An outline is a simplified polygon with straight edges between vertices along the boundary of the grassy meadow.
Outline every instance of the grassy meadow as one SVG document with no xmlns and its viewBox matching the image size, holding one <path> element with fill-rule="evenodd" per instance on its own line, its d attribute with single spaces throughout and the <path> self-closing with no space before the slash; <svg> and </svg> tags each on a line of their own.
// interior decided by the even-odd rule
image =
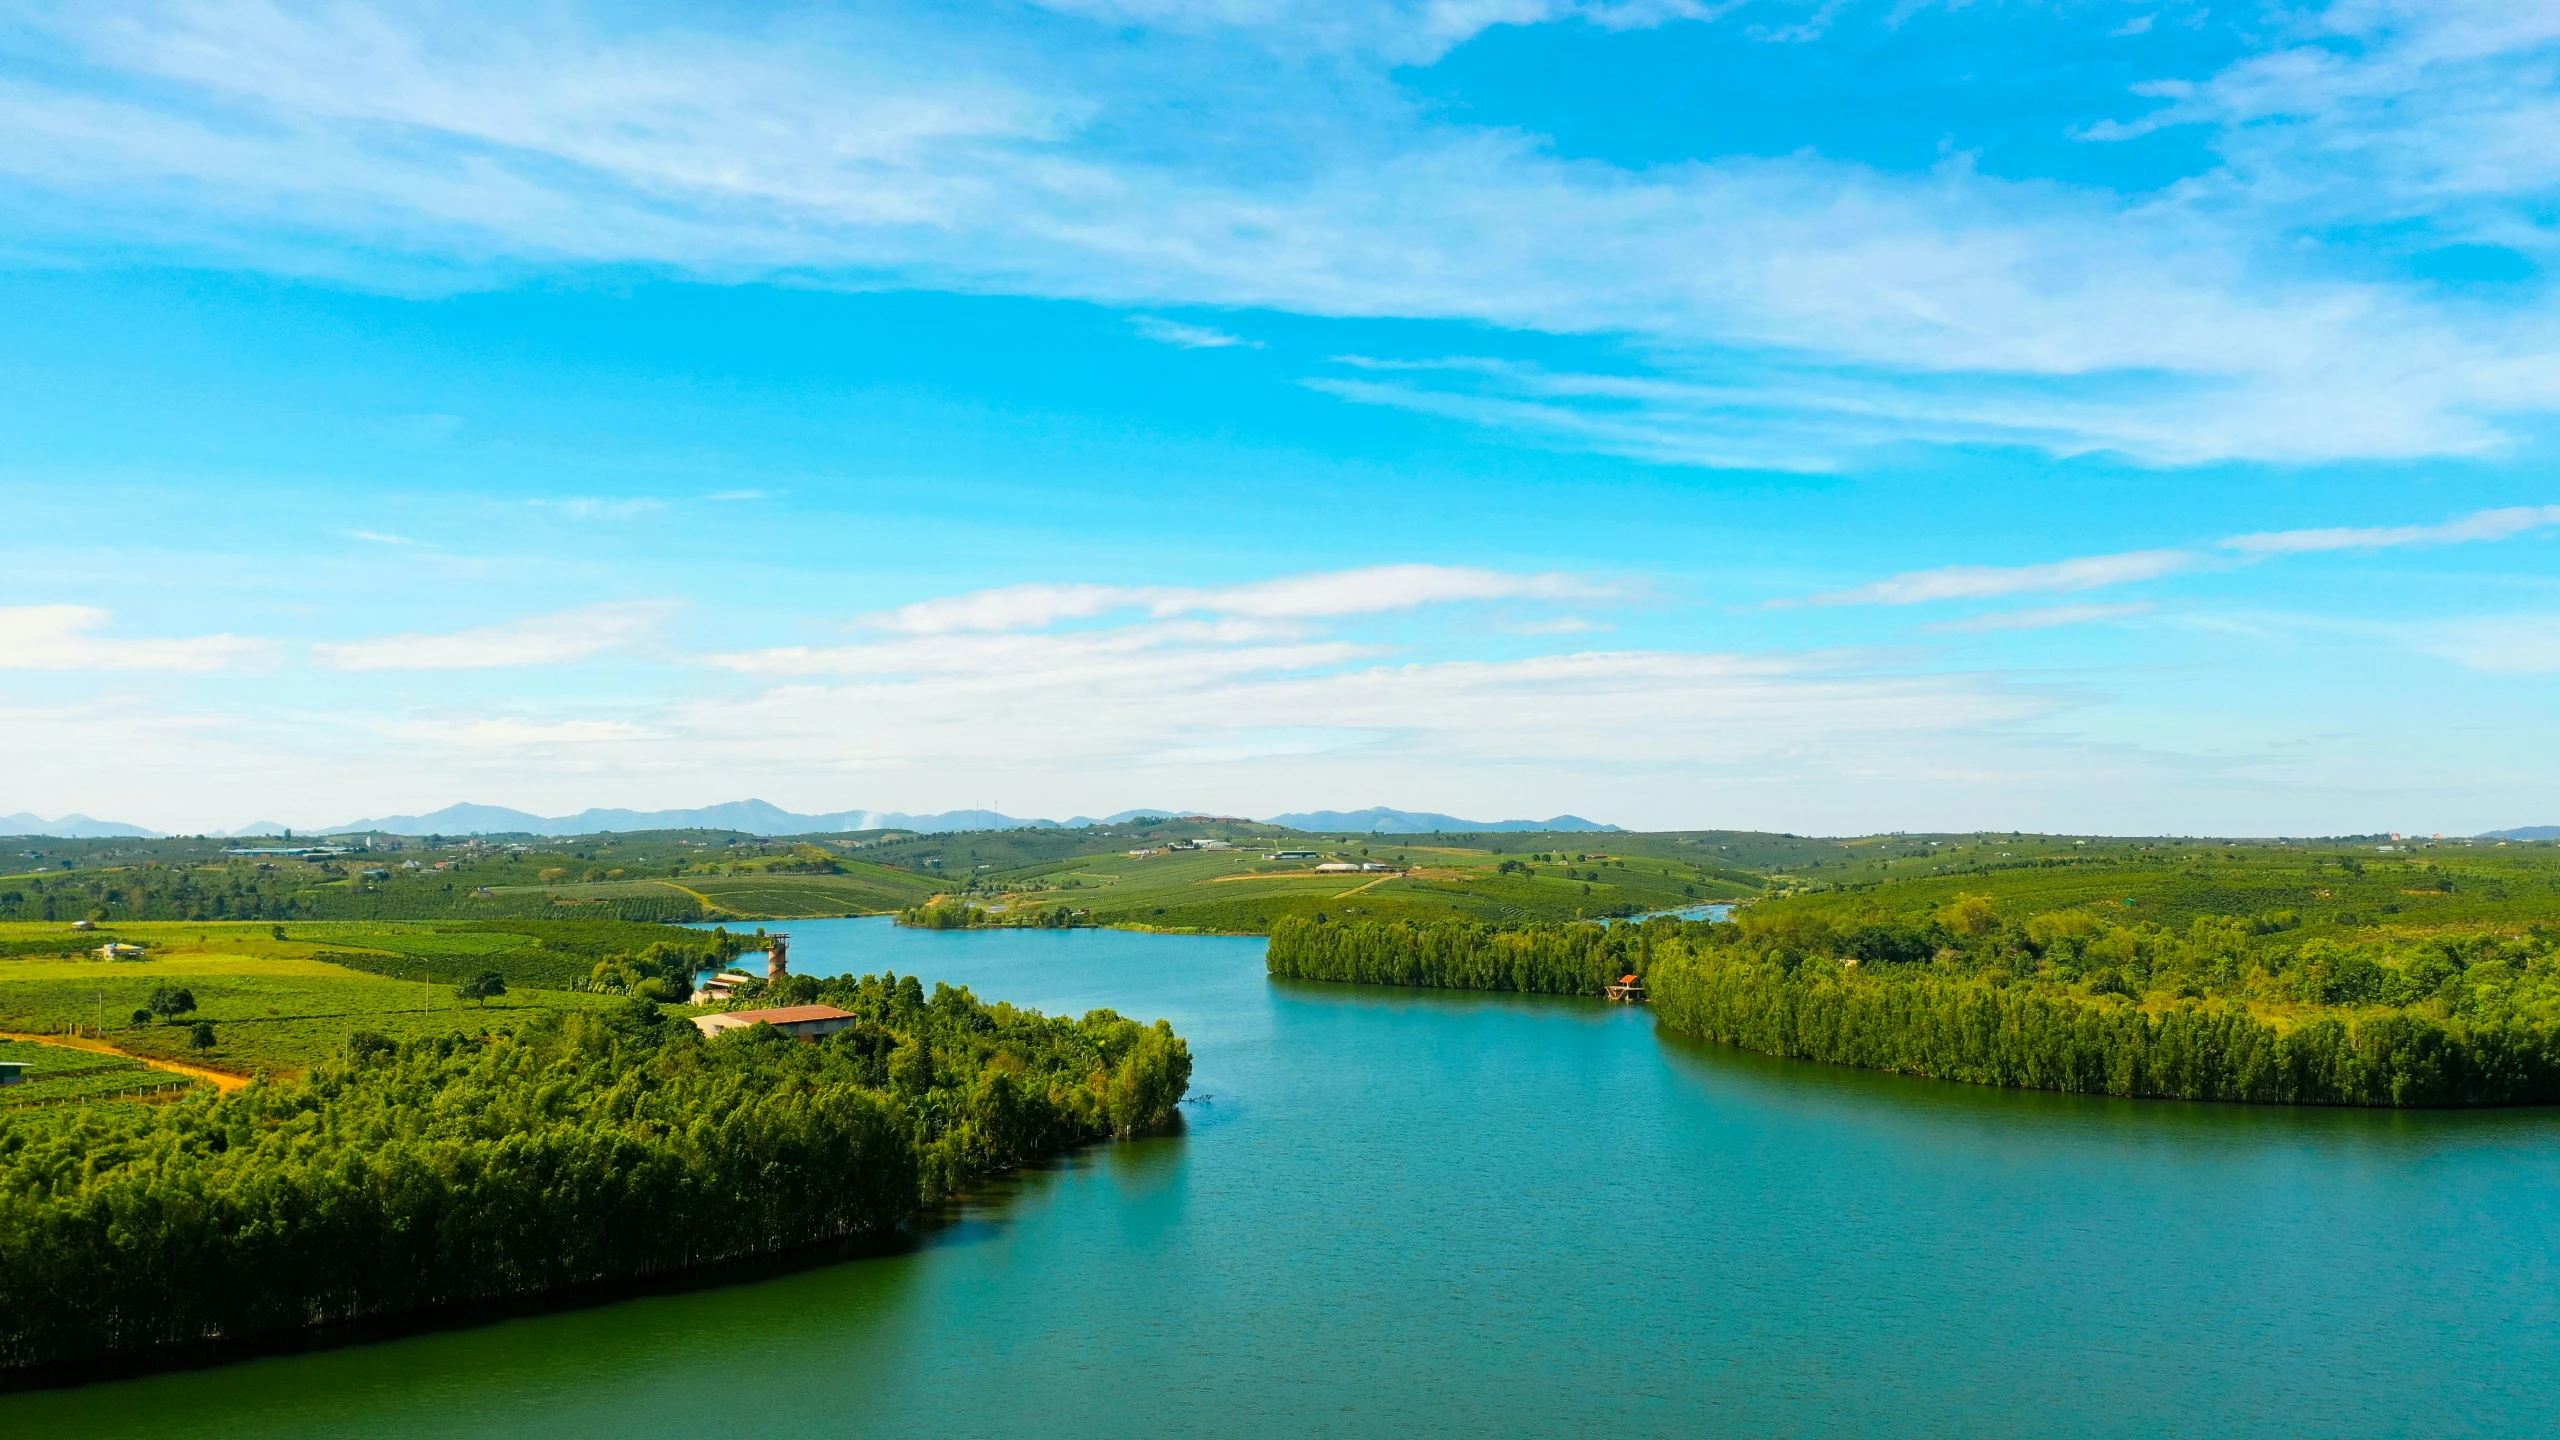
<svg viewBox="0 0 2560 1440">
<path fill-rule="evenodd" d="M 1962 894 L 1985 895 L 2004 919 L 2081 909 L 2119 925 L 2144 923 L 2178 930 L 2200 917 L 2260 917 L 2315 934 L 2481 928 L 2509 931 L 2560 923 L 2560 847 L 2493 843 L 2305 844 L 2095 840 L 2039 843 L 1957 841 L 1951 838 L 1931 853 L 1875 857 L 1842 869 L 1836 881 L 1810 885 L 1764 903 L 1759 919 L 1794 913 L 1833 919 L 1915 919 L 1937 911 Z"/>
<path fill-rule="evenodd" d="M 1736 832 L 1682 834 L 1307 835 L 1243 821 L 1190 820 L 1122 826 L 926 835 L 890 831 L 778 839 L 701 831 L 457 843 L 373 836 L 374 848 L 337 855 L 233 854 L 288 846 L 208 840 L 25 841 L 15 874 L 0 875 L 0 921 L 131 923 L 156 920 L 330 922 L 713 923 L 895 913 L 951 895 L 981 906 L 1067 906 L 1088 923 L 1259 934 L 1283 917 L 1344 909 L 1363 916 L 1463 917 L 1495 922 L 1611 916 L 1760 894 L 1766 866 L 1835 867 L 1853 853 L 1837 842 Z M 1393 866 L 1395 877 L 1315 875 L 1319 860 L 1368 860 Z M 1314 850 L 1318 860 L 1269 861 L 1276 850 Z M 1230 842 L 1232 851 L 1187 849 L 1202 839 Z"/>
<path fill-rule="evenodd" d="M 477 1034 L 545 1009 L 609 1007 L 621 998 L 511 982 L 509 993 L 483 1004 L 455 1000 L 453 985 L 468 975 L 499 968 L 539 935 L 360 922 L 288 925 L 286 940 L 275 939 L 271 923 L 138 922 L 114 927 L 115 939 L 146 947 L 146 960 L 107 960 L 79 950 L 106 932 L 70 932 L 61 926 L 0 925 L 0 944 L 20 952 L 0 962 L 0 1031 L 47 1035 L 76 1029 L 129 1053 L 247 1075 L 294 1073 L 335 1055 L 353 1030 L 407 1039 L 456 1032 Z M 179 1016 L 137 1022 L 133 1017 L 163 987 L 190 991 L 196 1008 Z M 198 1049 L 191 1041 L 198 1021 L 214 1025 L 215 1045 Z M 75 1052 L 41 1046 L 48 1070 Z M 380 968 L 378 974 L 350 967 L 342 959 L 360 959 Z M 53 947 L 50 955 L 24 953 L 39 944 Z"/>
<path fill-rule="evenodd" d="M 1336 843 L 1287 842 L 1287 849 L 1315 851 L 1317 859 L 1273 860 L 1270 849 L 1118 851 L 969 875 L 947 898 L 1013 914 L 1068 909 L 1079 913 L 1079 923 L 1190 931 L 1265 933 L 1281 918 L 1327 915 L 1373 919 L 1467 919 L 1496 923 L 1617 916 L 1756 895 L 1759 887 L 1727 869 L 1693 859 L 1622 853 L 1603 836 L 1579 836 L 1571 847 L 1512 853 L 1442 837 L 1347 837 Z M 1376 873 L 1316 873 L 1323 862 L 1376 863 L 1390 868 Z"/>
<path fill-rule="evenodd" d="M 0 874 L 0 921 L 227 921 L 582 920 L 668 923 L 884 913 L 912 905 L 947 887 L 933 865 L 902 869 L 858 858 L 863 842 L 824 838 L 816 843 L 701 831 L 517 842 L 376 840 L 377 849 L 330 855 L 232 853 L 289 847 L 282 843 L 207 840 L 27 841 L 15 853 L 14 873 Z"/>
<path fill-rule="evenodd" d="M 150 1067 L 129 1057 L 20 1040 L 0 1039 L 0 1061 L 24 1062 L 29 1068 L 24 1082 L 0 1090 L 0 1109 L 86 1102 L 165 1098 L 195 1087 L 199 1082 Z"/>
</svg>

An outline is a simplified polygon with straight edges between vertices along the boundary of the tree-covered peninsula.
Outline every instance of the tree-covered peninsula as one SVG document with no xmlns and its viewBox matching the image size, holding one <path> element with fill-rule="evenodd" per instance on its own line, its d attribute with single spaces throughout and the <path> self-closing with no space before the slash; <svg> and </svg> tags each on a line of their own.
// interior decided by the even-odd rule
<svg viewBox="0 0 2560 1440">
<path fill-rule="evenodd" d="M 1977 1083 L 2128 1096 L 2365 1106 L 2461 1106 L 2560 1102 L 2560 948 L 2548 876 L 2510 866 L 2473 875 L 2445 864 L 2231 854 L 2163 873 L 2135 863 L 1859 887 L 1763 903 L 1722 924 L 1660 919 L 1608 926 L 1286 921 L 1274 929 L 1268 963 L 1273 974 L 1323 980 L 1590 995 L 1623 973 L 1640 974 L 1664 1027 L 1771 1054 Z M 2312 904 L 2283 909 L 2297 887 Z"/>
<path fill-rule="evenodd" d="M 1168 1126 L 1190 1078 L 1189 1050 L 1163 1021 L 1149 1027 L 1100 1010 L 1076 1020 L 1044 1016 L 904 976 L 816 981 L 816 998 L 853 1014 L 852 1025 L 814 1044 L 756 1026 L 710 1038 L 645 999 L 532 1014 L 513 1029 L 399 1041 L 361 1033 L 299 1079 L 168 1103 L 60 1105 L 0 1114 L 0 1366 L 22 1370 L 168 1352 L 208 1341 L 258 1342 L 318 1327 L 543 1294 L 881 1234 L 978 1177 L 1099 1137 Z"/>
</svg>

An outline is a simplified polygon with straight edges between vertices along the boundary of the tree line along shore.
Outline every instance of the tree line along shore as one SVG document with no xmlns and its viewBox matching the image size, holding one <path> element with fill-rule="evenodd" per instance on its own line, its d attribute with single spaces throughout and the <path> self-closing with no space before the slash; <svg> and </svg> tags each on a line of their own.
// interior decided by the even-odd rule
<svg viewBox="0 0 2560 1440">
<path fill-rule="evenodd" d="M 2441 858 L 2235 847 L 2164 866 L 2136 858 L 2060 872 L 2041 867 L 1811 892 L 1746 907 L 1724 924 L 1660 918 L 1630 924 L 1502 925 L 1291 919 L 1274 928 L 1267 963 L 1275 977 L 1589 996 L 1635 974 L 1666 1029 L 1765 1053 L 1973 1083 L 2124 1096 L 2354 1106 L 2474 1106 L 2560 1103 L 2560 870 L 2547 850 Z"/>
<path fill-rule="evenodd" d="M 0 1090 L 0 1385 L 35 1383 L 281 1341 L 316 1331 L 666 1277 L 749 1258 L 888 1236 L 919 1212 L 987 1176 L 1089 1141 L 1166 1129 L 1189 1085 L 1190 1052 L 1171 1028 L 1096 1011 L 1077 1019 L 1045 1016 L 911 976 L 793 977 L 740 1005 L 814 1004 L 845 1013 L 834 1034 L 806 1043 L 759 1024 L 705 1036 L 666 995 L 674 979 L 734 957 L 755 937 L 618 922 L 120 926 L 134 961 L 65 952 L 103 932 L 0 930 L 0 1029 L 100 1037 L 131 1056 L 182 1056 L 257 1077 L 228 1093 L 106 1054 L 12 1041 L 5 1059 L 37 1061 L 43 1080 Z"/>
<path fill-rule="evenodd" d="M 1084 1141 L 1164 1127 L 1189 1082 L 1181 1038 L 1107 1013 L 1056 1020 L 902 977 L 778 979 L 738 1003 L 841 1008 L 841 1032 L 807 1045 L 758 1029 L 707 1037 L 686 1022 L 692 977 L 762 945 L 750 928 L 684 929 L 546 895 L 541 913 L 489 914 L 468 879 L 533 864 L 480 846 L 387 885 L 426 918 L 150 918 L 235 876 L 269 908 L 287 885 L 384 885 L 325 857 L 184 867 L 107 845 L 39 878 L 59 917 L 80 897 L 81 920 L 0 922 L 0 1033 L 83 1038 L 118 1055 L 1 1041 L 3 1061 L 37 1055 L 37 1082 L 0 1088 L 0 1370 L 20 1382 L 105 1358 L 146 1364 L 200 1347 L 554 1293 L 885 1233 L 977 1178 Z M 1635 974 L 1668 1029 L 1770 1053 L 1960 1081 L 2132 1096 L 2353 1105 L 2492 1105 L 2560 1101 L 2560 853 L 2549 846 L 2217 843 L 1985 835 L 1830 841 L 1746 834 L 1345 837 L 1251 853 L 1204 826 L 1170 822 L 1125 833 L 874 837 L 857 863 L 897 877 L 909 922 L 939 927 L 1090 924 L 1268 933 L 1275 976 L 1588 996 Z M 742 842 L 714 861 L 692 837 L 657 837 L 684 884 L 876 883 L 811 846 Z M 645 850 L 614 836 L 560 851 L 604 873 L 538 882 L 572 889 L 632 884 L 604 864 Z M 1641 912 L 1738 901 L 1723 922 Z M 222 1095 L 176 1071 L 237 1076 Z M 24 913 L 35 880 L 0 880 Z"/>
</svg>

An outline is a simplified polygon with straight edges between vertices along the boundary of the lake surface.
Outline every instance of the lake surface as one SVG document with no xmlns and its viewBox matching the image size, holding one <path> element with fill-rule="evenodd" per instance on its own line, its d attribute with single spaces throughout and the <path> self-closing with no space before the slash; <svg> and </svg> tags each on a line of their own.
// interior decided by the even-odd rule
<svg viewBox="0 0 2560 1440">
<path fill-rule="evenodd" d="M 2303 1435 L 2560 1433 L 2559 1114 L 2290 1111 L 1991 1091 L 1775 1060 L 1659 1038 L 1645 1012 L 1584 1001 L 1443 994 L 1269 981 L 1259 940 L 1164 938 L 1113 932 L 911 932 L 873 920 L 792 923 L 795 971 L 898 970 L 1049 1010 L 1171 1017 L 1199 1062 L 1185 1134 L 1097 1148 L 1001 1184 L 905 1252 L 734 1285 L 361 1346 L 0 1400 L 0 1432 L 29 1436 L 406 1436 L 997 1435 Z"/>
</svg>

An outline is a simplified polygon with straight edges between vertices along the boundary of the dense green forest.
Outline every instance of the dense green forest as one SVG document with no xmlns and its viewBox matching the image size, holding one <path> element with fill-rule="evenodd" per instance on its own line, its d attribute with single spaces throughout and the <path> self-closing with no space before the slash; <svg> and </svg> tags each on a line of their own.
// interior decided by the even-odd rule
<svg viewBox="0 0 2560 1440">
<path fill-rule="evenodd" d="M 398 1042 L 363 1034 L 301 1081 L 157 1105 L 78 1105 L 0 1115 L 0 1364 L 21 1367 L 82 1363 L 213 1339 L 250 1341 L 313 1327 L 654 1275 L 884 1231 L 974 1178 L 1089 1139 L 1166 1127 L 1189 1083 L 1189 1051 L 1162 1021 L 1149 1028 L 1104 1011 L 1054 1019 L 896 975 L 790 983 L 857 1014 L 859 1023 L 821 1043 L 798 1043 L 760 1026 L 710 1039 L 642 999 L 606 1011 L 539 1014 L 510 1032 Z"/>
<path fill-rule="evenodd" d="M 414 975 L 423 967 L 452 973 L 463 968 L 493 970 L 511 985 L 571 989 L 597 988 L 601 977 L 615 993 L 638 993 L 637 984 L 652 978 L 662 981 L 656 999 L 679 1001 L 689 997 L 695 972 L 721 966 L 747 950 L 761 948 L 760 932 L 701 931 L 648 923 L 608 920 L 470 921 L 444 923 L 422 931 L 328 929 L 312 932 L 322 945 L 310 958 L 380 975 Z"/>
<path fill-rule="evenodd" d="M 1403 986 L 1593 996 L 1624 974 L 1640 970 L 1643 955 L 1656 937 L 1682 929 L 1678 922 L 1656 921 L 1641 925 L 1532 925 L 1511 929 L 1460 921 L 1321 922 L 1291 918 L 1275 925 L 1266 958 L 1270 974 L 1281 977 Z"/>
<path fill-rule="evenodd" d="M 2209 971 L 2162 970 L 2167 999 L 2152 1000 L 2114 967 L 2074 984 L 2044 971 L 2038 980 L 2006 967 L 2029 957 L 2016 951 L 1969 969 L 1962 959 L 1868 962 L 1735 935 L 1660 946 L 1645 973 L 1661 1023 L 1674 1030 L 1767 1053 L 1978 1083 L 2122 1095 L 2285 1103 L 2404 1106 L 2481 1105 L 2560 1102 L 2560 1030 L 2548 1004 L 2555 967 L 2547 946 L 2473 937 L 2398 962 L 2342 953 L 2308 955 L 2251 971 L 2246 982 L 2216 986 Z M 2254 987 L 2311 999 L 2259 1008 L 2245 998 Z"/>
<path fill-rule="evenodd" d="M 1275 928 L 1268 962 L 1273 974 L 1375 983 L 1591 994 L 1622 969 L 1643 975 L 1664 1026 L 1769 1053 L 1982 1083 L 2127 1095 L 2353 1105 L 2471 1105 L 2560 1102 L 2560 935 L 2547 852 L 2369 860 L 2353 855 L 2227 850 L 2161 865 L 2130 856 L 1813 893 L 1746 908 L 1732 921 L 1504 928 L 1459 924 L 1294 923 Z"/>
</svg>

